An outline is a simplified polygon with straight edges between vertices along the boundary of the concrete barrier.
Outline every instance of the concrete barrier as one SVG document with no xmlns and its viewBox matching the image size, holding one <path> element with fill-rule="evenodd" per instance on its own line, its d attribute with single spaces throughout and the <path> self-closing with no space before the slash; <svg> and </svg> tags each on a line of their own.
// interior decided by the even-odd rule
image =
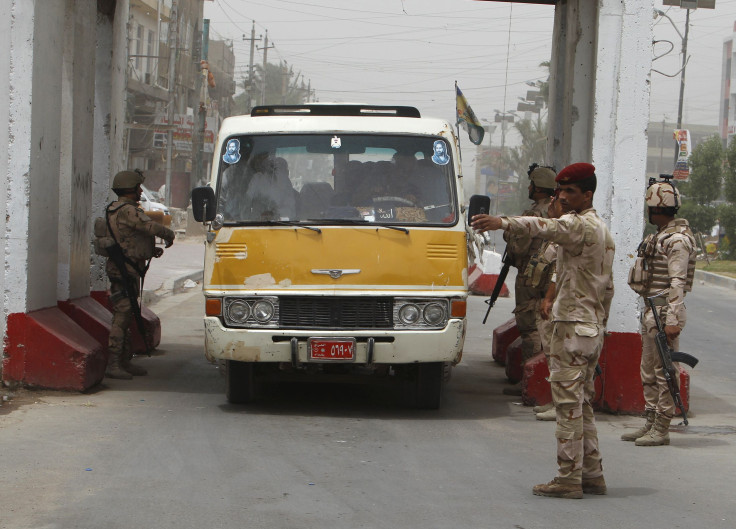
<svg viewBox="0 0 736 529">
<path fill-rule="evenodd" d="M 151 340 L 151 348 L 154 349 L 160 344 L 161 338 L 161 328 L 160 319 L 152 310 L 143 305 L 141 312 L 144 323 L 144 327 Z M 131 338 L 131 349 L 133 353 L 138 355 L 145 354 L 146 348 L 142 337 L 139 331 L 134 317 L 130 324 Z M 109 300 L 109 291 L 93 291 L 89 295 L 109 311 L 111 311 L 111 306 Z"/>
<path fill-rule="evenodd" d="M 506 351 L 505 373 L 508 380 L 512 383 L 516 383 L 521 381 L 523 377 L 522 343 L 521 337 L 517 337 L 508 347 Z"/>
<path fill-rule="evenodd" d="M 639 333 L 609 333 L 606 337 L 599 361 L 602 374 L 595 379 L 596 393 L 593 404 L 596 410 L 614 413 L 631 414 L 643 413 L 645 405 L 640 375 L 641 347 L 641 337 Z M 524 364 L 522 383 L 522 401 L 527 405 L 543 405 L 552 400 L 547 378 L 549 373 L 544 354 L 539 354 Z M 680 392 L 685 410 L 689 409 L 690 374 L 679 366 Z"/>
<path fill-rule="evenodd" d="M 5 349 L 5 355 L 3 359 L 3 379 L 6 383 L 60 390 L 85 391 L 102 381 L 106 364 L 105 349 L 57 306 L 27 313 L 17 313 L 8 315 Z"/>
<path fill-rule="evenodd" d="M 509 346 L 514 340 L 520 336 L 516 323 L 515 318 L 512 318 L 495 329 L 494 330 L 492 336 L 492 356 L 494 360 L 501 365 L 505 365 L 506 361 L 507 350 Z"/>
<path fill-rule="evenodd" d="M 499 277 L 497 274 L 488 274 L 483 272 L 477 264 L 473 264 L 468 270 L 468 280 L 469 290 L 472 294 L 479 295 L 490 296 L 494 288 Z M 499 293 L 499 297 L 509 297 L 510 293 L 504 282 Z"/>
</svg>

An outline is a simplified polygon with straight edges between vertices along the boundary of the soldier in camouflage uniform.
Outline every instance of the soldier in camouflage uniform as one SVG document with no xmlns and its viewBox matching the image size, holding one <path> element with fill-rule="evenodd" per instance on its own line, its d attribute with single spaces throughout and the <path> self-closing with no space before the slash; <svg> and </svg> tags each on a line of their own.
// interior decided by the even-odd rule
<svg viewBox="0 0 736 529">
<path fill-rule="evenodd" d="M 696 243 L 687 220 L 674 217 L 680 205 L 679 192 L 670 181 L 652 183 L 646 191 L 646 203 L 649 209 L 649 222 L 657 226 L 657 232 L 646 237 L 638 247 L 638 256 L 629 274 L 629 286 L 644 298 L 660 295 L 654 300 L 669 343 L 674 350 L 678 349 L 680 333 L 686 324 L 685 294 L 692 289 L 695 266 Z M 640 370 L 645 402 L 645 425 L 637 430 L 623 434 L 621 440 L 634 441 L 637 446 L 657 446 L 669 444 L 669 424 L 676 411 L 674 401 L 668 387 L 654 337 L 658 330 L 650 307 L 646 304 L 641 320 L 642 354 Z"/>
<path fill-rule="evenodd" d="M 110 302 L 112 306 L 113 316 L 108 345 L 109 356 L 105 376 L 110 378 L 131 379 L 133 375 L 144 375 L 148 372 L 143 368 L 131 363 L 132 353 L 130 346 L 129 329 L 133 315 L 133 307 L 130 297 L 138 299 L 141 281 L 147 269 L 147 260 L 162 255 L 163 250 L 155 246 L 155 236 L 166 240 L 166 248 L 173 244 L 175 234 L 172 230 L 150 219 L 138 205 L 142 192 L 141 185 L 144 180 L 143 174 L 136 171 L 121 171 L 114 176 L 112 187 L 114 192 L 118 195 L 118 199 L 107 206 L 106 215 L 109 228 L 107 236 L 114 238 L 121 247 L 125 262 L 125 277 L 110 257 L 106 263 L 106 272 L 111 283 L 110 290 Z M 126 287 L 132 291 L 132 296 L 128 297 Z"/>
<path fill-rule="evenodd" d="M 525 274 L 532 286 L 545 293 L 539 301 L 536 311 L 536 323 L 540 338 L 543 352 L 549 367 L 550 344 L 553 328 L 551 317 L 551 311 L 556 293 L 556 265 L 558 245 L 551 241 L 545 240 L 537 251 L 530 259 Z M 546 421 L 556 421 L 556 413 L 553 402 L 547 404 L 533 407 L 537 420 Z M 553 197 L 548 208 L 548 218 L 558 218 L 562 215 L 562 211 L 559 200 Z"/>
<path fill-rule="evenodd" d="M 603 345 L 604 333 L 613 293 L 612 267 L 614 254 L 614 242 L 607 227 L 592 207 L 596 183 L 595 168 L 591 164 L 577 163 L 564 168 L 556 178 L 560 190 L 559 201 L 566 214 L 558 219 L 523 217 L 508 218 L 477 215 L 472 218 L 472 228 L 481 231 L 503 229 L 512 236 L 540 237 L 558 243 L 556 296 L 552 310 L 553 331 L 550 344 L 550 380 L 557 418 L 556 426 L 558 474 L 550 483 L 537 485 L 532 489 L 535 495 L 563 498 L 582 498 L 583 493 L 606 494 L 606 489 L 592 403 L 595 390 L 593 380 L 596 366 Z"/>
<path fill-rule="evenodd" d="M 522 342 L 522 360 L 526 361 L 537 354 L 542 350 L 542 343 L 537 327 L 537 315 L 540 301 L 545 293 L 544 287 L 532 285 L 532 279 L 525 274 L 531 257 L 535 255 L 543 242 L 542 238 L 523 236 L 510 238 L 508 233 L 504 233 L 504 239 L 507 243 L 506 250 L 511 263 L 518 271 L 515 282 L 515 307 L 513 311 Z M 529 208 L 523 212 L 522 216 L 547 218 L 549 205 L 556 186 L 555 180 L 556 174 L 551 167 L 543 167 L 533 164 L 528 173 L 530 181 L 528 188 L 528 196 L 533 202 Z"/>
</svg>

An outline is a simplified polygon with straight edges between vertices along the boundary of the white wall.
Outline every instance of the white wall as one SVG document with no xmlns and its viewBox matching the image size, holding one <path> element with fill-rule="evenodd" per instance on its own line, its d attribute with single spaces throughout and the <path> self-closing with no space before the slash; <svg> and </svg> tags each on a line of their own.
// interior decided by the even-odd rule
<svg viewBox="0 0 736 529">
<path fill-rule="evenodd" d="M 0 127 L 0 179 L 4 184 L 0 189 L 0 232 L 4 243 L 3 260 L 4 265 L 3 270 L 7 270 L 8 260 L 7 246 L 8 230 L 6 218 L 9 176 L 9 141 L 11 125 L 10 120 L 10 83 L 0 82 L 0 123 L 9 125 Z M 11 51 L 12 2 L 0 2 L 0 49 Z M 6 275 L 3 271 L 0 276 L 0 307 L 2 314 L 0 325 L 0 331 L 5 335 L 7 315 Z M 0 79 L 11 79 L 10 62 L 10 53 L 0 53 Z"/>
</svg>

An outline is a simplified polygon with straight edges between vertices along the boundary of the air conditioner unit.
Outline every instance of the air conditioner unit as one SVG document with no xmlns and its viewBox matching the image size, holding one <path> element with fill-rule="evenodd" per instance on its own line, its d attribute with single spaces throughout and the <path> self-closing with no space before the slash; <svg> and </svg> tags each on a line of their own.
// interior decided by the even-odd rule
<svg viewBox="0 0 736 529">
<path fill-rule="evenodd" d="M 155 132 L 153 139 L 153 148 L 165 148 L 167 141 L 167 134 L 165 133 Z"/>
<path fill-rule="evenodd" d="M 711 9 L 715 9 L 715 0 L 663 0 L 663 6 L 678 6 L 684 9 L 695 9 L 700 8 Z"/>
</svg>

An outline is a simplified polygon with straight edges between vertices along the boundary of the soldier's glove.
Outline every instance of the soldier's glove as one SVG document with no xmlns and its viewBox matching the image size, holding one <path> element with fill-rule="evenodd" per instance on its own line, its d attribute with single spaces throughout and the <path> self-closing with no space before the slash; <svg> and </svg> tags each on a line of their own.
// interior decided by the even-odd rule
<svg viewBox="0 0 736 529">
<path fill-rule="evenodd" d="M 154 258 L 158 258 L 162 256 L 164 252 L 163 248 L 159 247 L 155 247 L 153 256 Z"/>
</svg>

